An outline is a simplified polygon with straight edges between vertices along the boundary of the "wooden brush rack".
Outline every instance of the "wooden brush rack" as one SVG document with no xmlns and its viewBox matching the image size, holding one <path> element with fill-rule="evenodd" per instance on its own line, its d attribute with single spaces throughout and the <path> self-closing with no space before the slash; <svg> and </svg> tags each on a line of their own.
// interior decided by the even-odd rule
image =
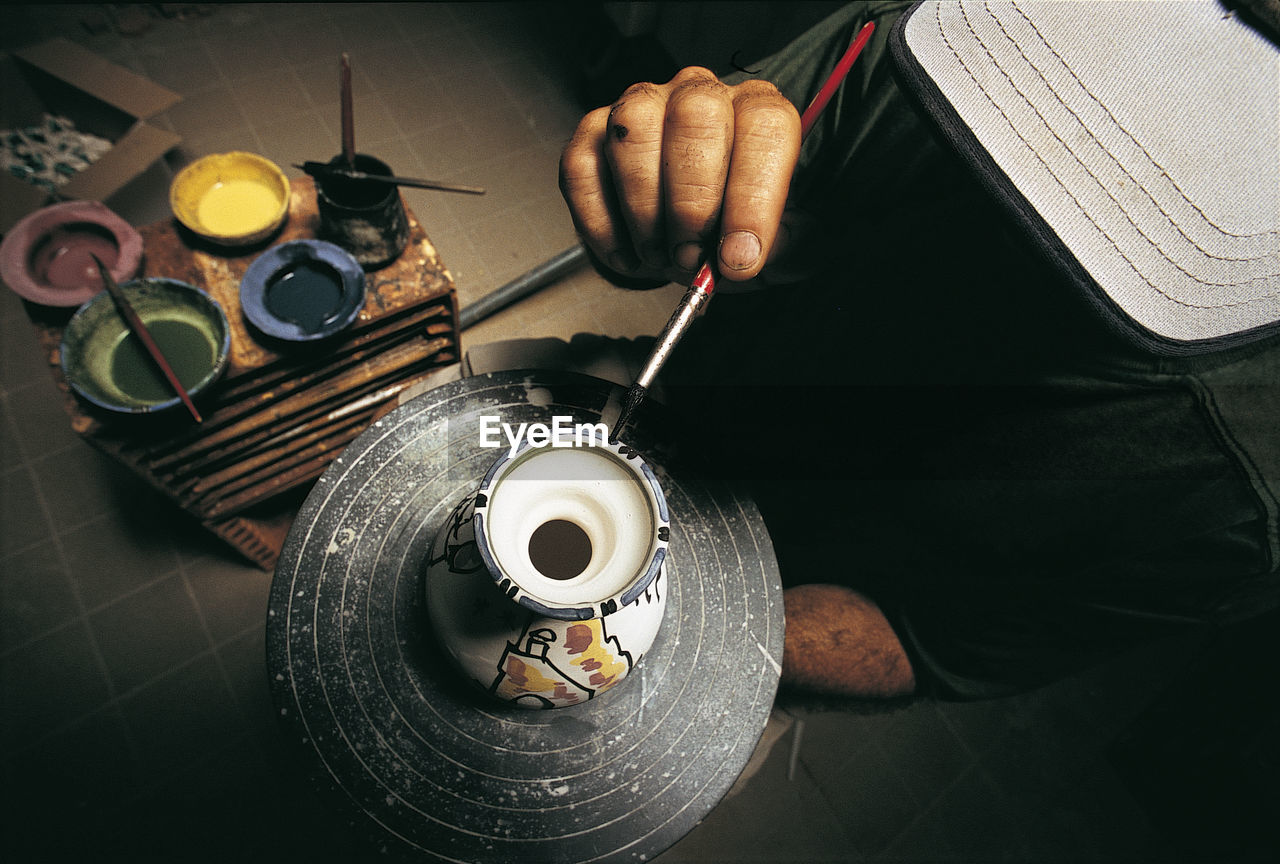
<svg viewBox="0 0 1280 864">
<path fill-rule="evenodd" d="M 207 246 L 169 219 L 140 229 L 144 244 L 143 276 L 170 277 L 203 288 L 221 304 L 231 326 L 231 352 L 226 373 L 199 402 L 205 421 L 197 426 L 184 411 L 168 412 L 166 417 L 118 418 L 93 410 L 75 397 L 60 370 L 59 348 L 67 315 L 28 303 L 27 309 L 76 432 L 154 487 L 261 568 L 273 569 L 300 499 L 334 458 L 377 417 L 397 404 L 397 397 L 430 371 L 458 361 L 460 350 L 456 294 L 453 280 L 414 214 L 406 209 L 411 234 L 405 251 L 389 265 L 366 274 L 366 303 L 350 328 L 320 345 L 275 344 L 251 330 L 240 310 L 239 286 L 247 267 L 268 247 L 230 251 Z M 319 220 L 313 180 L 293 179 L 289 218 L 271 244 L 316 236 Z"/>
</svg>

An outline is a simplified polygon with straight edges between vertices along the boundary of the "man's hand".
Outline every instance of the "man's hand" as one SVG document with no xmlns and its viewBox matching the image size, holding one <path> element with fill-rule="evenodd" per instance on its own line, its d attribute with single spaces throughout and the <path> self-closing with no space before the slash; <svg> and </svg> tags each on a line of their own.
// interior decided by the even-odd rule
<svg viewBox="0 0 1280 864">
<path fill-rule="evenodd" d="M 613 106 L 592 111 L 581 122 L 560 160 L 560 185 L 580 237 L 603 265 L 626 277 L 688 281 L 706 255 L 713 255 L 721 277 L 738 283 L 756 277 L 781 248 L 779 227 L 800 145 L 800 121 L 795 107 L 770 83 L 752 80 L 732 87 L 722 83 L 707 69 L 689 66 L 664 85 L 637 84 L 627 89 Z"/>
</svg>

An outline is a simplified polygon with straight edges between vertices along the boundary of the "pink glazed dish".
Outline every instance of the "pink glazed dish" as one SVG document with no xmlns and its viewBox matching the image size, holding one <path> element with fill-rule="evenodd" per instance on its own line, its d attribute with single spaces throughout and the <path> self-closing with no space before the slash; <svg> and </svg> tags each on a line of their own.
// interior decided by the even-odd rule
<svg viewBox="0 0 1280 864">
<path fill-rule="evenodd" d="M 19 296 L 38 304 L 57 307 L 77 307 L 103 290 L 92 256 L 97 255 L 120 284 L 135 277 L 141 264 L 143 242 L 140 233 L 102 203 L 91 201 L 69 201 L 48 206 L 35 211 L 20 221 L 0 242 L 0 278 Z"/>
</svg>

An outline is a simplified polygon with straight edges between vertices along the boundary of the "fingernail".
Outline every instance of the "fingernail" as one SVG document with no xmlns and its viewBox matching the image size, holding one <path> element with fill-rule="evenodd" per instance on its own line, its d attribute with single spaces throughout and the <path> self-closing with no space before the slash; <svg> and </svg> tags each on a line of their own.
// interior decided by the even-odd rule
<svg viewBox="0 0 1280 864">
<path fill-rule="evenodd" d="M 722 266 L 731 270 L 742 270 L 747 269 L 755 265 L 761 255 L 761 244 L 757 236 L 747 231 L 735 231 L 725 236 L 720 243 L 719 255 Z"/>
<path fill-rule="evenodd" d="M 617 272 L 624 273 L 628 273 L 636 269 L 639 265 L 639 261 L 634 254 L 627 250 L 617 250 L 609 255 L 608 260 L 610 268 Z"/>
<path fill-rule="evenodd" d="M 702 253 L 702 246 L 695 242 L 687 242 L 677 245 L 673 252 L 673 259 L 676 265 L 683 270 L 690 271 L 697 269 L 701 261 Z"/>
</svg>

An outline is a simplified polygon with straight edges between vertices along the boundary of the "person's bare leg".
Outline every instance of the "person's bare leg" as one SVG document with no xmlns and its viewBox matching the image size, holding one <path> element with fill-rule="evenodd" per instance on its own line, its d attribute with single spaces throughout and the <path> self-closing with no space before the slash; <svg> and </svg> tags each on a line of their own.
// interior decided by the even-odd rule
<svg viewBox="0 0 1280 864">
<path fill-rule="evenodd" d="M 781 685 L 824 695 L 869 698 L 886 698 L 909 695 L 915 691 L 915 679 L 909 658 L 878 605 L 851 589 L 829 584 L 808 584 L 785 589 L 784 596 L 786 626 Z"/>
</svg>

